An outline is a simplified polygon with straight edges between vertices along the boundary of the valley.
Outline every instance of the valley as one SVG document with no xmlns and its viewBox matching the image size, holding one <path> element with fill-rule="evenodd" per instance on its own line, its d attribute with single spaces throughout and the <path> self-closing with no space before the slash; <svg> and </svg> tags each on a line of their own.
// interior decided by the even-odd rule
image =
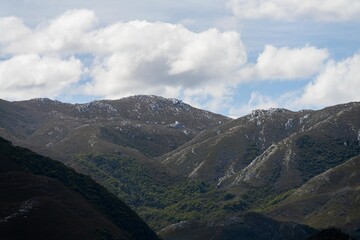
<svg viewBox="0 0 360 240">
<path fill-rule="evenodd" d="M 88 176 L 131 207 L 162 239 L 208 239 L 212 235 L 219 239 L 237 239 L 233 236 L 241 236 L 245 239 L 306 239 L 320 229 L 335 227 L 355 237 L 360 237 L 360 170 L 359 166 L 360 146 L 360 103 L 350 103 L 332 106 L 319 110 L 306 110 L 295 112 L 284 109 L 254 110 L 251 114 L 235 119 L 195 108 L 179 100 L 143 95 L 114 100 L 96 101 L 84 104 L 70 104 L 48 99 L 33 99 L 28 101 L 10 102 L 0 99 L 0 136 L 14 144 L 63 163 L 77 172 Z M 62 173 L 48 175 L 38 171 L 36 162 L 24 168 L 31 169 L 35 183 L 39 175 L 58 178 Z M 115 220 L 111 218 L 112 224 L 108 228 L 113 236 L 121 236 Z M 23 168 L 28 155 L 19 166 Z M 95 223 L 102 227 L 106 223 Z M 82 193 L 89 197 L 92 193 Z"/>
</svg>

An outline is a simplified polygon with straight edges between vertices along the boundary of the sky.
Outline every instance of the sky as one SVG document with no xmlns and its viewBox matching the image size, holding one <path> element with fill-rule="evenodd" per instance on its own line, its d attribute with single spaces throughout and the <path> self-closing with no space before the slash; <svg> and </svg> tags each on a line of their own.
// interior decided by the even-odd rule
<svg viewBox="0 0 360 240">
<path fill-rule="evenodd" d="M 11 101 L 45 97 L 71 103 L 81 103 L 102 99 L 117 99 L 133 95 L 148 94 L 180 99 L 194 106 L 233 117 L 243 116 L 255 109 L 284 108 L 296 111 L 303 109 L 317 109 L 331 105 L 360 100 L 360 0 L 200 0 L 196 1 L 132 0 L 0 0 L 0 98 Z"/>
</svg>

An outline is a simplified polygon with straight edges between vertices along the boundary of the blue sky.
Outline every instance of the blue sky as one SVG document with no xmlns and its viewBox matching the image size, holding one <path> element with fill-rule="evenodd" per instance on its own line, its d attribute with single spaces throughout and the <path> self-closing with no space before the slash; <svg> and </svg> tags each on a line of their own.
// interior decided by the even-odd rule
<svg viewBox="0 0 360 240">
<path fill-rule="evenodd" d="M 300 1 L 282 0 L 246 0 L 180 1 L 149 0 L 145 1 L 105 0 L 74 1 L 34 0 L 0 0 L 0 98 L 11 100 L 21 100 L 38 97 L 47 97 L 69 102 L 85 102 L 97 99 L 115 99 L 136 94 L 151 94 L 181 99 L 195 106 L 234 117 L 244 115 L 257 108 L 281 107 L 297 110 L 305 108 L 319 108 L 330 105 L 352 101 L 360 101 L 360 52 L 360 2 L 356 0 L 304 0 Z"/>
</svg>

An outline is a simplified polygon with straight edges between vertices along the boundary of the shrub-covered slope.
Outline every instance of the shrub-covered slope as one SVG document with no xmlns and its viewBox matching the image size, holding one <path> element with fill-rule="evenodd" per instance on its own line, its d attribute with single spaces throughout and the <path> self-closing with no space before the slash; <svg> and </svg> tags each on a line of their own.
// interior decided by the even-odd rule
<svg viewBox="0 0 360 240">
<path fill-rule="evenodd" d="M 359 231 L 360 221 L 360 156 L 357 156 L 336 167 L 316 176 L 295 191 L 284 200 L 274 205 L 267 211 L 268 215 L 277 219 L 287 221 L 294 221 L 310 225 L 317 228 L 327 228 L 335 226 L 352 233 Z"/>
<path fill-rule="evenodd" d="M 249 185 L 255 187 L 271 186 L 278 191 L 285 191 L 300 186 L 312 177 L 340 164 L 352 157 L 360 154 L 360 124 L 358 120 L 360 116 L 360 103 L 351 103 L 331 107 L 316 111 L 308 111 L 292 112 L 282 109 L 258 110 L 249 115 L 227 123 L 201 134 L 181 147 L 161 157 L 162 164 L 191 178 L 195 178 L 211 182 L 220 186 L 226 187 L 238 185 Z"/>
<path fill-rule="evenodd" d="M 189 222 L 182 222 L 168 227 L 162 230 L 160 233 L 164 240 L 206 240 L 210 239 L 223 240 L 270 240 L 268 239 L 277 240 L 306 240 L 310 235 L 314 234 L 316 230 L 306 226 L 288 222 L 278 222 L 257 213 L 247 213 L 247 214 L 224 219 L 218 219 L 217 222 L 208 222 L 204 223 L 195 221 Z"/>
<path fill-rule="evenodd" d="M 44 99 L 39 99 L 22 102 L 0 102 L 0 111 L 7 114 L 0 116 L 0 134 L 16 141 L 20 145 L 30 145 L 32 150 L 45 152 L 56 156 L 78 171 L 90 176 L 136 210 L 154 229 L 159 230 L 168 225 L 185 220 L 190 221 L 208 222 L 227 217 L 231 217 L 251 211 L 267 212 L 279 220 L 290 220 L 308 224 L 314 227 L 327 227 L 333 225 L 347 231 L 356 231 L 355 226 L 358 222 L 357 190 L 345 181 L 337 193 L 328 192 L 323 196 L 298 199 L 307 209 L 297 208 L 286 201 L 292 200 L 295 193 L 315 180 L 320 182 L 322 174 L 343 165 L 350 159 L 360 155 L 360 103 L 351 103 L 334 106 L 315 111 L 309 110 L 294 112 L 283 109 L 257 110 L 246 116 L 232 121 L 222 116 L 195 109 L 177 100 L 167 99 L 151 96 L 136 96 L 114 101 L 96 101 L 88 104 L 72 105 Z M 281 210 L 285 206 L 294 210 L 287 216 L 281 214 Z M 341 177 L 346 178 L 348 173 L 344 171 L 338 171 Z M 329 220 L 329 225 L 322 225 L 324 218 Z M 348 217 L 347 223 L 336 220 Z M 346 206 L 353 206 L 353 211 L 349 210 Z M 345 203 L 345 208 L 338 203 Z"/>
<path fill-rule="evenodd" d="M 79 174 L 60 163 L 41 156 L 22 148 L 12 146 L 10 142 L 0 138 L 0 180 L 0 233 L 1 239 L 150 239 L 159 239 L 156 235 L 130 208 L 104 188 L 86 176 Z"/>
</svg>

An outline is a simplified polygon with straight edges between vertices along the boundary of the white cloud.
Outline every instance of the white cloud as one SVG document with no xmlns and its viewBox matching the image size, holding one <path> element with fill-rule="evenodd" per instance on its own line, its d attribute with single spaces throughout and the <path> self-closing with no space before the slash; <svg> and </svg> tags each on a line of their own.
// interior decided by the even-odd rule
<svg viewBox="0 0 360 240">
<path fill-rule="evenodd" d="M 296 104 L 304 106 L 314 107 L 325 106 L 353 101 L 360 101 L 360 96 L 359 92 L 360 86 L 360 52 L 347 59 L 337 62 L 331 61 L 327 64 L 325 69 L 318 75 L 314 81 L 307 85 L 302 96 L 296 101 Z"/>
<path fill-rule="evenodd" d="M 250 65 L 242 69 L 239 73 L 239 81 L 254 80 L 291 80 L 309 77 L 319 72 L 322 67 L 329 56 L 329 53 L 327 49 L 320 49 L 310 46 L 306 46 L 302 48 L 292 48 L 284 47 L 278 48 L 270 45 L 266 45 L 264 51 L 259 56 L 255 65 Z"/>
<path fill-rule="evenodd" d="M 255 91 L 256 92 L 252 92 L 250 98 L 246 104 L 243 104 L 239 106 L 234 106 L 229 109 L 229 113 L 233 118 L 237 118 L 245 115 L 251 113 L 252 110 L 259 109 L 266 109 L 279 107 L 278 99 L 274 99 L 269 96 L 263 95 L 259 92 Z"/>
<path fill-rule="evenodd" d="M 285 108 L 295 110 L 319 108 L 344 103 L 356 101 L 360 101 L 360 96 L 359 92 L 360 86 L 360 52 L 351 57 L 337 62 L 335 61 L 329 61 L 321 72 L 307 85 L 302 89 L 297 90 L 284 93 L 278 97 L 264 95 L 258 92 L 253 92 L 248 102 L 239 106 L 230 108 L 229 114 L 233 116 L 242 116 L 249 113 L 255 109 L 267 109 L 277 107 Z"/>
<path fill-rule="evenodd" d="M 82 65 L 79 60 L 72 58 L 65 60 L 52 57 L 40 57 L 37 55 L 19 55 L 5 61 L 0 61 L 0 97 L 12 100 L 20 100 L 38 97 L 49 97 L 54 98 L 70 85 L 79 81 L 82 71 Z"/>
<path fill-rule="evenodd" d="M 151 23 L 144 21 L 135 21 L 131 22 L 115 24 L 95 32 L 88 38 L 87 44 L 101 56 L 90 71 L 94 81 L 86 86 L 86 91 L 110 98 L 116 98 L 141 92 L 169 96 L 168 94 L 181 93 L 188 89 L 197 88 L 204 84 L 212 84 L 215 80 L 218 85 L 229 83 L 226 76 L 234 72 L 246 62 L 246 52 L 238 33 L 232 32 L 223 32 L 213 29 L 198 33 L 192 32 L 182 26 L 162 23 Z"/>
<path fill-rule="evenodd" d="M 213 82 L 214 83 L 207 84 L 197 88 L 192 88 L 186 89 L 183 93 L 183 97 L 184 101 L 196 107 L 208 109 L 217 112 L 229 108 L 235 93 L 233 84 L 224 84 Z"/>
<path fill-rule="evenodd" d="M 223 110 L 230 105 L 238 83 L 257 80 L 290 80 L 308 78 L 322 72 L 306 89 L 303 97 L 297 103 L 302 106 L 309 105 L 314 98 L 320 104 L 329 103 L 331 98 L 339 100 L 356 99 L 355 89 L 360 86 L 353 76 L 359 75 L 358 55 L 338 63 L 332 62 L 325 64 L 329 57 L 329 50 L 308 46 L 295 48 L 267 46 L 259 56 L 256 63 L 245 65 L 247 61 L 246 51 L 239 33 L 232 31 L 222 32 L 216 29 L 194 32 L 181 25 L 158 22 L 139 21 L 121 22 L 101 27 L 97 26 L 97 17 L 93 11 L 85 10 L 71 10 L 52 20 L 31 28 L 24 25 L 20 19 L 14 17 L 0 18 L 0 34 L 0 46 L 0 60 L 0 73 L 0 97 L 10 99 L 22 99 L 41 96 L 56 97 L 75 84 L 84 74 L 90 80 L 79 87 L 89 96 L 109 98 L 118 98 L 135 94 L 153 94 L 168 97 L 179 97 L 192 104 L 215 111 Z M 250 109 L 283 106 L 280 100 L 288 100 L 288 106 L 295 102 L 292 97 L 286 96 L 279 100 L 254 92 L 249 102 L 240 111 L 233 108 L 231 114 L 242 113 Z M 89 55 L 90 63 L 80 57 L 82 55 Z M 88 68 L 85 72 L 83 64 Z M 339 81 L 347 84 L 342 86 Z M 319 97 L 311 98 L 312 94 Z"/>
<path fill-rule="evenodd" d="M 7 43 L 12 41 L 23 37 L 30 33 L 30 29 L 29 29 L 23 24 L 22 20 L 15 17 L 7 17 L 3 18 L 0 18 L 0 43 Z"/>
<path fill-rule="evenodd" d="M 74 52 L 80 52 L 82 49 L 82 41 L 85 37 L 86 32 L 94 26 L 96 22 L 96 17 L 93 11 L 85 10 L 70 10 L 58 17 L 44 24 L 39 25 L 34 29 L 28 30 L 26 34 L 17 35 L 17 38 L 13 38 L 11 42 L 2 50 L 3 53 L 10 54 L 64 54 Z M 9 25 L 7 30 L 12 29 L 27 29 L 19 19 L 14 19 L 12 25 Z"/>
<path fill-rule="evenodd" d="M 357 0 L 303 0 L 296 1 L 292 0 L 231 0 L 228 5 L 237 17 L 245 19 L 264 19 L 287 20 L 291 20 L 308 18 L 320 21 L 343 21 L 356 20 L 360 19 L 360 2 Z"/>
<path fill-rule="evenodd" d="M 214 98 L 220 95 L 214 92 L 223 92 L 233 81 L 232 75 L 242 66 L 246 63 L 246 52 L 239 33 L 231 31 L 221 32 L 216 29 L 210 29 L 200 32 L 193 32 L 181 25 L 158 22 L 139 21 L 121 22 L 101 27 L 96 26 L 97 19 L 93 11 L 85 10 L 71 10 L 50 21 L 41 24 L 33 28 L 27 28 L 20 19 L 12 18 L 9 24 L 3 26 L 6 31 L 13 27 L 19 30 L 1 46 L 0 53 L 6 56 L 13 56 L 14 60 L 18 56 L 32 54 L 42 56 L 52 58 L 67 58 L 84 54 L 90 55 L 95 61 L 87 64 L 89 81 L 82 87 L 86 94 L 108 98 L 118 98 L 135 94 L 154 94 L 169 97 L 183 97 L 189 99 L 199 98 L 199 93 L 204 94 L 208 102 L 213 102 L 208 106 L 220 106 L 226 97 Z M 73 61 L 68 62 L 76 67 L 81 58 L 77 60 L 73 57 Z M 0 21 L 7 22 L 3 18 Z M 20 83 L 19 79 L 14 82 Z M 16 64 L 15 60 L 12 65 Z"/>
</svg>

